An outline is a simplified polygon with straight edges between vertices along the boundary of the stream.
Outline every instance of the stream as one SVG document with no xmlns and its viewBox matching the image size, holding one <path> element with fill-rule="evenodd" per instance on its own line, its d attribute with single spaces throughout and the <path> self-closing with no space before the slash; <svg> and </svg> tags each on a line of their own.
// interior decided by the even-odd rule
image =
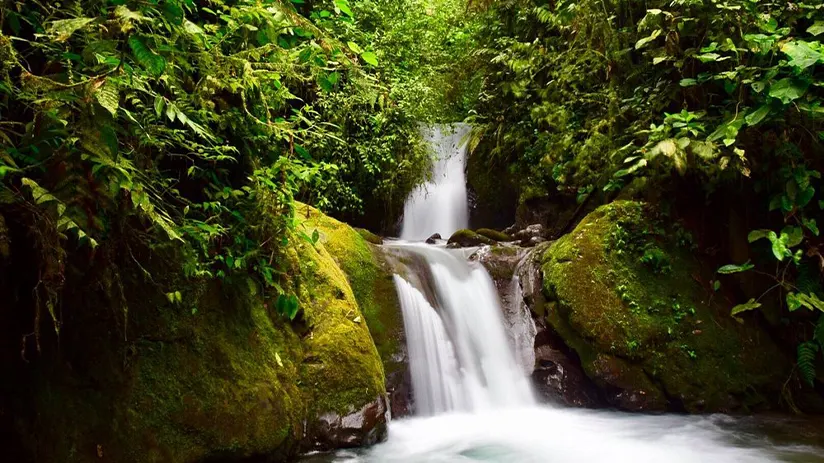
<svg viewBox="0 0 824 463">
<path fill-rule="evenodd" d="M 481 265 L 467 260 L 465 252 L 419 242 L 435 232 L 446 238 L 468 224 L 464 169 L 466 152 L 459 142 L 469 128 L 460 124 L 451 131 L 449 126 L 436 127 L 427 134 L 438 157 L 431 181 L 411 194 L 406 203 L 402 240 L 386 246 L 425 262 L 424 271 L 408 280 L 396 274 L 395 281 L 403 312 L 415 405 L 415 417 L 390 421 L 388 441 L 367 449 L 342 450 L 332 454 L 306 456 L 304 462 L 490 462 L 513 463 L 551 462 L 566 463 L 632 463 L 776 462 L 824 462 L 824 423 L 794 418 L 764 416 L 750 417 L 630 414 L 616 411 L 576 409 L 537 403 L 519 358 L 505 332 L 501 305 L 493 281 Z"/>
</svg>

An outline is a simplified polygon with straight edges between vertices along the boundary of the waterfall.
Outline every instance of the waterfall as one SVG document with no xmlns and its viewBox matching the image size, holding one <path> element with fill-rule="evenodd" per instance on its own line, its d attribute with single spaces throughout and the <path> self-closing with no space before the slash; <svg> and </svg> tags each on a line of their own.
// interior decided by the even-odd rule
<svg viewBox="0 0 824 463">
<path fill-rule="evenodd" d="M 415 188 L 406 201 L 401 236 L 402 240 L 423 240 L 438 232 L 443 238 L 447 238 L 460 229 L 468 227 L 468 209 L 465 171 L 467 148 L 462 142 L 465 135 L 469 132 L 470 126 L 465 124 L 439 125 L 423 130 L 424 137 L 433 149 L 435 156 L 431 180 Z"/>
<path fill-rule="evenodd" d="M 404 318 L 416 412 L 420 415 L 434 415 L 455 410 L 474 411 L 491 408 L 524 406 L 534 403 L 529 383 L 514 356 L 504 329 L 503 315 L 493 281 L 484 268 L 440 246 L 412 243 L 399 243 L 392 246 L 420 257 L 427 263 L 433 282 L 437 309 L 425 298 L 421 292 L 399 276 L 395 277 Z"/>
<path fill-rule="evenodd" d="M 467 260 L 471 250 L 454 250 L 418 242 L 400 241 L 384 245 L 406 263 L 405 277 L 394 275 L 404 322 L 416 417 L 390 421 L 388 441 L 369 449 L 338 452 L 330 461 L 342 463 L 470 463 L 474 462 L 519 463 L 555 462 L 562 463 L 767 463 L 779 461 L 820 461 L 820 448 L 779 445 L 755 432 L 735 430 L 734 419 L 723 416 L 634 415 L 625 413 L 564 408 L 536 404 L 526 375 L 536 360 L 532 350 L 536 328 L 522 295 L 531 293 L 535 284 L 521 268 L 529 262 L 522 258 L 511 284 L 506 314 L 502 309 L 494 283 L 482 265 Z M 466 226 L 465 205 L 458 204 L 456 198 L 466 198 L 465 186 L 454 179 L 463 177 L 461 153 L 457 159 L 439 159 L 429 192 L 449 199 L 434 201 L 419 190 L 408 197 L 403 235 L 410 239 L 423 239 L 436 232 L 448 234 L 454 229 Z M 451 150 L 459 136 L 443 137 L 444 128 L 434 129 L 432 140 L 439 152 Z M 505 325 L 512 331 L 513 339 L 508 340 Z M 448 195 L 440 188 L 448 186 Z"/>
<path fill-rule="evenodd" d="M 493 281 L 482 266 L 467 261 L 460 251 L 452 251 L 440 246 L 406 242 L 401 242 L 390 246 L 419 258 L 426 264 L 434 295 L 429 301 L 420 290 L 399 276 L 395 277 L 405 325 L 416 413 L 429 416 L 456 410 L 467 411 L 528 405 L 534 403 L 530 386 L 512 351 L 505 332 L 502 311 Z M 436 232 L 446 235 L 467 226 L 467 210 L 464 165 L 466 150 L 460 146 L 460 140 L 468 131 L 468 125 L 439 126 L 429 131 L 429 138 L 437 153 L 432 182 L 413 192 L 407 200 L 403 225 L 402 239 L 423 239 Z"/>
</svg>

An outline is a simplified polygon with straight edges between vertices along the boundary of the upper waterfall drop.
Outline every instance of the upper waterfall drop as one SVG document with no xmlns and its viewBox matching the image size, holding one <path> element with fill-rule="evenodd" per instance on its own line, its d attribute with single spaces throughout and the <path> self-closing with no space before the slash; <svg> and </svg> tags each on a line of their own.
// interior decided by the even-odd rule
<svg viewBox="0 0 824 463">
<path fill-rule="evenodd" d="M 459 123 L 447 125 L 437 125 L 423 129 L 424 137 L 435 152 L 431 180 L 415 188 L 405 202 L 401 239 L 411 241 L 422 241 L 436 232 L 446 239 L 459 229 L 467 228 L 469 219 L 465 171 L 467 148 L 463 140 L 470 130 L 470 125 Z"/>
</svg>

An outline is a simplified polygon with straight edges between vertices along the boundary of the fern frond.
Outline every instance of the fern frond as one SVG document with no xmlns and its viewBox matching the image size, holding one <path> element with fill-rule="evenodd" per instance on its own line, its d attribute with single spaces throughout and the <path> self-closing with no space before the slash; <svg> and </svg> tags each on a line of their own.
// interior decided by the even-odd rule
<svg viewBox="0 0 824 463">
<path fill-rule="evenodd" d="M 816 376 L 815 365 L 815 360 L 818 349 L 818 345 L 813 342 L 805 342 L 798 345 L 797 352 L 797 362 L 800 377 L 808 384 L 812 386 Z"/>
<path fill-rule="evenodd" d="M 818 343 L 824 353 L 824 315 L 820 315 L 814 330 L 814 338 Z"/>
<path fill-rule="evenodd" d="M 161 56 L 152 51 L 140 38 L 133 36 L 129 38 L 128 43 L 137 62 L 156 76 L 160 75 L 164 72 L 166 65 L 166 60 Z"/>
</svg>

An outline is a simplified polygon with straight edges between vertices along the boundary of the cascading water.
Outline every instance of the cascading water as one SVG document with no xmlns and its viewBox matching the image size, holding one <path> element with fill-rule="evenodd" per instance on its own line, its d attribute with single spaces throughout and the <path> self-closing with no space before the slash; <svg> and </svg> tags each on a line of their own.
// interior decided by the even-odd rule
<svg viewBox="0 0 824 463">
<path fill-rule="evenodd" d="M 466 260 L 441 247 L 406 243 L 394 245 L 424 259 L 429 268 L 434 285 L 435 297 L 440 310 L 436 311 L 420 291 L 398 276 L 395 277 L 404 317 L 415 401 L 415 410 L 418 415 L 433 415 L 454 411 L 477 411 L 485 409 L 524 406 L 534 404 L 530 388 L 509 346 L 503 323 L 502 313 L 493 281 L 482 266 L 471 266 Z"/>
<path fill-rule="evenodd" d="M 436 232 L 447 239 L 455 231 L 468 226 L 468 211 L 465 170 L 467 148 L 461 141 L 469 131 L 469 126 L 465 124 L 455 124 L 430 127 L 423 130 L 424 136 L 433 149 L 435 156 L 431 180 L 414 189 L 405 204 L 401 239 L 415 241 L 424 240 Z"/>
<path fill-rule="evenodd" d="M 481 266 L 468 262 L 466 253 L 434 245 L 401 241 L 388 246 L 424 263 L 413 279 L 418 286 L 399 276 L 394 276 L 403 312 L 417 417 L 390 422 L 388 441 L 365 451 L 341 451 L 333 457 L 334 461 L 361 462 L 455 463 L 479 461 L 509 463 L 678 463 L 791 461 L 824 463 L 820 448 L 797 446 L 781 446 L 746 428 L 746 421 L 723 416 L 654 416 L 555 407 L 535 404 L 524 369 L 532 371 L 526 363 L 535 360 L 517 338 L 510 344 L 504 329 L 504 318 L 493 282 Z M 439 153 L 457 153 L 458 159 L 438 160 L 428 196 L 419 189 L 407 199 L 403 238 L 421 240 L 436 232 L 444 234 L 467 226 L 462 151 L 456 144 L 465 125 L 455 131 L 437 126 L 431 133 L 431 142 Z M 518 320 L 519 314 L 506 314 L 509 326 L 535 338 L 531 320 Z M 519 298 L 520 284 L 516 278 L 512 291 Z"/>
</svg>

